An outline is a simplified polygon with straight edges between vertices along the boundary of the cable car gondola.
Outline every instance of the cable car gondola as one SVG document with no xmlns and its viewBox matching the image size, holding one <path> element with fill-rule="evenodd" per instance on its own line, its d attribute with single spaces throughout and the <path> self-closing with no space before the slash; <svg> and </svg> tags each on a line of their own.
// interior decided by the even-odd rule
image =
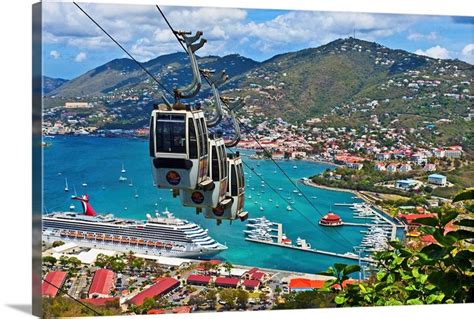
<svg viewBox="0 0 474 319">
<path fill-rule="evenodd" d="M 223 138 L 210 138 L 209 140 L 208 157 L 209 169 L 208 173 L 213 182 L 212 186 L 207 189 L 202 189 L 200 188 L 192 190 L 184 189 L 180 190 L 180 196 L 183 206 L 187 206 L 196 207 L 196 211 L 200 213 L 202 208 L 209 208 L 216 207 L 219 205 L 226 206 L 231 204 L 231 199 L 226 197 L 228 178 L 227 158 L 225 148 L 225 144 Z"/>
<path fill-rule="evenodd" d="M 234 220 L 238 218 L 242 221 L 245 221 L 248 217 L 248 212 L 244 211 L 245 182 L 244 177 L 242 162 L 239 152 L 234 153 L 236 154 L 228 154 L 227 160 L 228 168 L 228 181 L 227 185 L 226 196 L 231 199 L 231 205 L 219 205 L 214 208 L 205 208 L 205 217 L 211 219 L 216 219 L 218 224 L 220 224 L 222 220 Z"/>
<path fill-rule="evenodd" d="M 212 180 L 207 176 L 208 166 L 208 134 L 204 112 L 200 109 L 191 105 L 185 105 L 180 102 L 180 98 L 189 98 L 195 96 L 201 88 L 201 77 L 194 52 L 200 48 L 206 41 L 202 38 L 199 43 L 194 44 L 203 33 L 198 31 L 194 36 L 188 37 L 186 32 L 180 32 L 176 32 L 183 44 L 185 43 L 191 63 L 193 78 L 192 83 L 181 89 L 175 88 L 175 102 L 172 106 L 165 100 L 166 105 L 155 107 L 151 114 L 149 147 L 154 181 L 157 187 L 174 189 L 174 195 L 178 194 L 178 189 L 194 189 L 199 188 L 206 189 L 213 186 Z"/>
</svg>

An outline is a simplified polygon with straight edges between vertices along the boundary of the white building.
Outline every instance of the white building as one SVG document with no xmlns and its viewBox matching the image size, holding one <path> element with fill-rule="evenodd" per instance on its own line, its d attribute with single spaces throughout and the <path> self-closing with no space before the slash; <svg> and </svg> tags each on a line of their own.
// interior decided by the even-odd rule
<svg viewBox="0 0 474 319">
<path fill-rule="evenodd" d="M 428 181 L 429 183 L 441 186 L 446 186 L 447 180 L 446 176 L 439 174 L 432 174 L 428 176 Z"/>
</svg>

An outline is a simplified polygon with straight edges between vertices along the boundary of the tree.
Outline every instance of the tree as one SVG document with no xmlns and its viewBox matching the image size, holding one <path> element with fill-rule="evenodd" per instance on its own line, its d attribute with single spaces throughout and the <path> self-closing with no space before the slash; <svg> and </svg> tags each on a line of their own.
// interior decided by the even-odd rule
<svg viewBox="0 0 474 319">
<path fill-rule="evenodd" d="M 235 294 L 236 294 L 236 301 L 238 306 L 242 309 L 246 309 L 247 307 L 249 296 L 248 292 L 244 290 L 240 289 L 238 289 Z"/>
<path fill-rule="evenodd" d="M 223 267 L 227 272 L 229 276 L 230 276 L 232 268 L 233 268 L 233 266 L 230 262 L 226 262 L 223 266 Z"/>
<path fill-rule="evenodd" d="M 236 297 L 233 289 L 225 288 L 227 289 L 223 289 L 219 294 L 220 299 L 226 303 L 225 307 L 227 308 L 225 309 L 231 309 L 235 307 L 235 299 Z"/>
<path fill-rule="evenodd" d="M 78 258 L 74 257 L 70 257 L 68 261 L 68 262 L 71 267 L 72 272 L 76 272 L 78 267 L 81 265 L 81 262 Z"/>
<path fill-rule="evenodd" d="M 361 306 L 384 305 L 419 304 L 456 303 L 468 303 L 474 301 L 474 283 L 472 261 L 474 257 L 474 252 L 466 247 L 464 241 L 474 239 L 473 229 L 474 225 L 473 219 L 463 218 L 460 210 L 448 207 L 442 207 L 437 213 L 437 217 L 421 218 L 414 221 L 422 225 L 419 229 L 422 234 L 432 236 L 437 241 L 420 249 L 409 248 L 396 241 L 391 243 L 393 250 L 377 253 L 374 257 L 378 264 L 378 272 L 372 281 L 351 285 L 346 285 L 334 298 L 335 303 L 341 306 Z M 458 195 L 454 200 L 463 201 L 472 199 L 472 190 Z M 461 228 L 448 232 L 447 223 L 456 225 Z M 332 283 L 341 283 L 341 277 L 339 277 Z M 341 271 L 341 266 L 336 267 Z"/>
<path fill-rule="evenodd" d="M 63 267 L 68 265 L 69 263 L 69 257 L 68 257 L 64 255 L 60 257 L 59 262 L 62 267 L 63 265 Z"/>
<path fill-rule="evenodd" d="M 205 303 L 206 303 L 206 298 L 204 296 L 198 295 L 193 295 L 189 298 L 188 305 L 195 306 L 200 306 Z"/>
<path fill-rule="evenodd" d="M 43 259 L 43 263 L 48 264 L 52 267 L 53 266 L 56 264 L 57 260 L 55 257 L 51 256 L 44 256 Z"/>
<path fill-rule="evenodd" d="M 217 301 L 217 291 L 213 289 L 211 289 L 207 291 L 205 297 L 211 308 L 212 309 L 214 309 Z"/>
<path fill-rule="evenodd" d="M 148 298 L 145 298 L 140 308 L 142 314 L 147 312 L 155 307 L 156 303 L 155 299 L 150 297 L 146 297 Z"/>
<path fill-rule="evenodd" d="M 58 247 L 65 244 L 64 243 L 63 241 L 54 241 L 52 244 L 52 246 L 53 248 Z"/>
<path fill-rule="evenodd" d="M 110 265 L 110 260 L 109 256 L 108 256 L 104 254 L 98 254 L 96 258 L 96 260 L 94 264 L 96 267 L 105 268 Z"/>
</svg>

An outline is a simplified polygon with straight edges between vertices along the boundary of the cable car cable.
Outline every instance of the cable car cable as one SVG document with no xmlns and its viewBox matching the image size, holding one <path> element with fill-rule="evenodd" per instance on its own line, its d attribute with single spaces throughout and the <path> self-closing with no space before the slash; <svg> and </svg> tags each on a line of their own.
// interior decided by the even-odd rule
<svg viewBox="0 0 474 319">
<path fill-rule="evenodd" d="M 174 96 L 173 92 L 172 92 L 167 88 L 149 71 L 143 66 L 143 64 L 138 61 L 110 34 L 94 19 L 78 4 L 75 2 L 73 2 L 76 7 L 84 13 L 96 26 L 100 29 L 119 47 L 146 73 L 161 87 L 164 91 L 172 96 Z"/>
<path fill-rule="evenodd" d="M 255 173 L 255 168 L 246 163 L 246 161 L 242 161 L 243 164 L 258 178 L 262 181 L 276 194 L 285 202 L 289 205 L 291 206 L 292 205 L 290 201 L 282 196 L 280 192 L 279 192 L 269 183 L 260 175 Z M 295 211 L 301 215 L 308 223 L 315 227 L 319 229 L 320 226 L 318 225 L 312 220 L 300 211 L 296 206 L 292 206 L 294 210 Z M 341 235 L 342 239 L 344 240 L 352 246 L 353 244 L 352 242 L 348 240 L 345 236 Z M 334 239 L 328 234 L 324 232 L 322 232 L 322 234 L 332 240 Z M 229 150 L 230 152 L 234 154 L 233 150 Z"/>
<path fill-rule="evenodd" d="M 90 310 L 97 316 L 102 316 L 104 315 L 94 309 L 68 293 L 68 291 L 52 283 L 48 280 L 47 279 L 43 279 L 43 281 L 62 292 L 63 293 L 81 305 Z"/>
<path fill-rule="evenodd" d="M 279 164 L 271 157 L 270 158 L 271 160 L 278 168 L 290 182 L 302 195 L 305 199 L 321 217 L 325 216 L 321 212 L 298 186 L 289 176 Z M 164 13 L 158 5 L 156 5 L 157 10 L 159 11 L 164 20 L 183 48 L 186 52 L 186 49 L 177 36 L 175 29 L 171 25 L 169 21 L 166 17 Z M 262 146 L 259 140 L 247 129 L 247 133 L 251 136 L 263 151 L 268 154 L 266 149 Z M 352 244 L 349 240 L 336 229 L 335 228 L 336 233 L 342 238 L 346 241 Z M 221 96 L 221 101 L 230 109 L 231 109 L 224 99 Z M 243 124 L 236 115 L 235 118 L 239 124 Z M 211 85 L 210 81 L 204 76 L 205 79 L 208 84 Z M 203 72 L 200 70 L 201 74 Z"/>
</svg>

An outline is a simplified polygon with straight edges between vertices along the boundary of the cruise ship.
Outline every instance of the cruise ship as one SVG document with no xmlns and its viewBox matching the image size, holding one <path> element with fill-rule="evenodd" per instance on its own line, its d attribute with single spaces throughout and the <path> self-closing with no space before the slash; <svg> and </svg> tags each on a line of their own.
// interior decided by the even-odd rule
<svg viewBox="0 0 474 319">
<path fill-rule="evenodd" d="M 48 242 L 53 242 L 57 240 L 76 243 L 79 247 L 99 248 L 123 252 L 133 251 L 134 253 L 161 256 L 208 258 L 228 248 L 219 243 L 208 235 L 208 231 L 203 229 L 198 225 L 188 221 L 176 218 L 167 210 L 161 214 L 157 213 L 153 217 L 148 213 L 146 221 L 116 218 L 112 214 L 102 215 L 97 215 L 90 204 L 87 194 L 80 197 L 72 197 L 82 203 L 84 214 L 73 212 L 55 212 L 43 215 L 43 241 Z"/>
</svg>

